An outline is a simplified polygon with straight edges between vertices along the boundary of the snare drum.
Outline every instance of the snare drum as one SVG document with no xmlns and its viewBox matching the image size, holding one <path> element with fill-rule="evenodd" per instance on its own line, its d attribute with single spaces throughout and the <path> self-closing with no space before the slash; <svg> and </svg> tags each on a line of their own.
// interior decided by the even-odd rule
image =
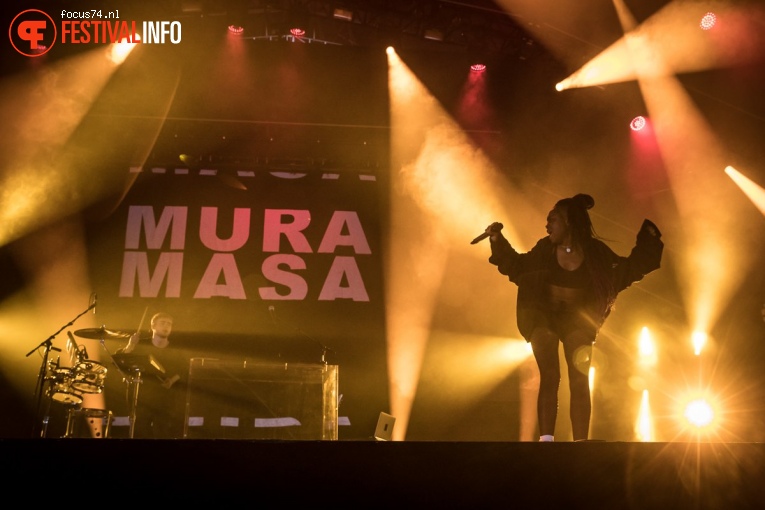
<svg viewBox="0 0 765 510">
<path fill-rule="evenodd" d="M 73 378 L 73 372 L 72 368 L 66 367 L 58 367 L 50 369 L 46 378 L 54 384 L 69 385 Z"/>
<path fill-rule="evenodd" d="M 104 365 L 99 362 L 91 360 L 83 361 L 76 364 L 73 371 L 73 379 L 71 385 L 74 390 L 85 393 L 92 394 L 101 393 L 104 387 L 107 369 Z"/>
<path fill-rule="evenodd" d="M 81 394 L 72 387 L 73 377 L 73 373 L 71 369 L 67 368 L 58 368 L 52 371 L 49 377 L 50 383 L 48 390 L 48 395 L 52 400 L 63 404 L 74 405 L 78 405 L 82 403 L 83 399 Z"/>
</svg>

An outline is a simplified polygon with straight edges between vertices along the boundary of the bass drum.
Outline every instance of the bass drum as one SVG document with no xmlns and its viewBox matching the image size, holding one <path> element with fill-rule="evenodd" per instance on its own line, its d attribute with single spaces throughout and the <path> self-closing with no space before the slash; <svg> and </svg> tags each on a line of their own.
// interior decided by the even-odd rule
<svg viewBox="0 0 765 510">
<path fill-rule="evenodd" d="M 99 362 L 91 360 L 86 360 L 76 364 L 73 369 L 73 377 L 71 385 L 74 390 L 80 392 L 90 394 L 102 393 L 105 383 L 107 368 Z"/>
</svg>

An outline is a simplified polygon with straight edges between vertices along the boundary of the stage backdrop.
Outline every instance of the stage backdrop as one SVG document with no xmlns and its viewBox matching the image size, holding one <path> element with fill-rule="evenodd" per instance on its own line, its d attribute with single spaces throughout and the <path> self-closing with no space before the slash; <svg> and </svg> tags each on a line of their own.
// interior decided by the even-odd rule
<svg viewBox="0 0 765 510">
<path fill-rule="evenodd" d="M 97 320 L 110 330 L 149 333 L 151 315 L 167 311 L 175 318 L 171 346 L 183 353 L 184 363 L 196 357 L 271 363 L 326 363 L 339 366 L 339 438 L 369 438 L 379 411 L 388 409 L 380 229 L 381 207 L 380 184 L 374 175 L 358 171 L 330 172 L 317 171 L 295 172 L 274 171 L 266 168 L 205 168 L 193 167 L 124 168 L 132 186 L 107 218 L 90 223 L 88 240 L 92 282 L 98 297 Z M 115 369 L 106 390 L 106 404 L 118 415 L 125 413 L 125 385 Z M 122 346 L 125 340 L 106 338 L 102 358 Z"/>
</svg>

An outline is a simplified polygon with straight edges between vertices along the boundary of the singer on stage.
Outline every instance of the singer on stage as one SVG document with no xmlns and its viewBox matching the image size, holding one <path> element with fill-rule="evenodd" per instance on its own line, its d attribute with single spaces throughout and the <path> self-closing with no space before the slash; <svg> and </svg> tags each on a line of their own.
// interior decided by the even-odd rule
<svg viewBox="0 0 765 510">
<path fill-rule="evenodd" d="M 571 399 L 570 414 L 574 441 L 588 440 L 591 411 L 589 376 L 592 348 L 599 330 L 612 310 L 618 293 L 660 267 L 663 248 L 661 234 L 655 224 L 645 219 L 638 233 L 636 243 L 629 256 L 620 256 L 610 249 L 595 232 L 588 212 L 594 205 L 594 199 L 585 193 L 559 200 L 548 214 L 546 226 L 547 236 L 539 240 L 531 250 L 525 253 L 518 253 L 501 233 L 501 223 L 490 224 L 482 235 L 489 237 L 491 249 L 490 263 L 497 266 L 498 271 L 518 286 L 517 311 L 517 324 L 520 332 L 531 345 L 540 374 L 540 384 L 537 407 L 540 441 L 553 441 L 557 416 L 560 373 L 557 343 L 562 342 L 568 368 Z"/>
</svg>

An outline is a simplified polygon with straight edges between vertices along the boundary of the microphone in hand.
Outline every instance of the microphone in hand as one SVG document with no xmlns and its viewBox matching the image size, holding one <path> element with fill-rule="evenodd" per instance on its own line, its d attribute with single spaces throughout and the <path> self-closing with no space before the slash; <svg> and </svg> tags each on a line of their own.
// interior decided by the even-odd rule
<svg viewBox="0 0 765 510">
<path fill-rule="evenodd" d="M 499 232 L 503 229 L 503 223 L 495 222 L 488 227 L 486 231 L 472 240 L 470 244 L 475 244 L 492 235 Z"/>
</svg>

